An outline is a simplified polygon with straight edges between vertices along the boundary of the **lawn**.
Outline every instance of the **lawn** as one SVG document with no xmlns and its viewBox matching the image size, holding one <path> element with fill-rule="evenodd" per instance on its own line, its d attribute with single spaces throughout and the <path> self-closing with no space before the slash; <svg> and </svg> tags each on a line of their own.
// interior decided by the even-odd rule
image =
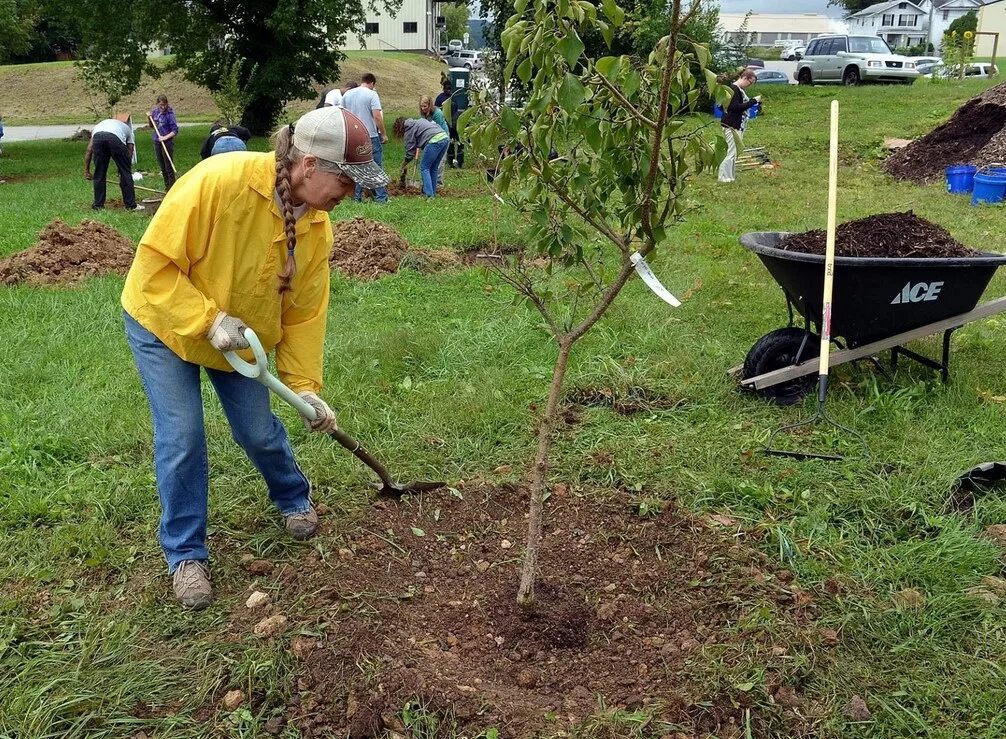
<svg viewBox="0 0 1006 739">
<path fill-rule="evenodd" d="M 732 187 L 705 176 L 696 182 L 688 218 L 671 232 L 653 269 L 685 305 L 672 311 L 634 280 L 609 314 L 574 352 L 569 386 L 639 387 L 683 401 L 669 409 L 624 416 L 598 407 L 558 443 L 552 477 L 582 494 L 613 487 L 643 502 L 674 501 L 699 519 L 735 522 L 726 535 L 773 558 L 817 604 L 816 628 L 835 630 L 839 640 L 798 676 L 808 735 L 827 737 L 998 737 L 1006 735 L 1005 610 L 998 598 L 973 596 L 984 578 L 1004 575 L 1000 550 L 981 534 L 988 525 L 1006 523 L 1006 498 L 994 490 L 965 515 L 947 510 L 946 497 L 956 475 L 980 462 L 1002 458 L 1006 352 L 998 317 L 956 331 L 951 381 L 903 361 L 891 383 L 866 365 L 838 367 L 829 398 L 830 413 L 865 436 L 870 455 L 843 433 L 824 431 L 792 441 L 846 452 L 842 463 L 798 462 L 755 455 L 774 427 L 809 415 L 813 401 L 786 410 L 739 392 L 728 374 L 759 336 L 786 324 L 783 296 L 758 260 L 738 246 L 738 235 L 750 230 L 799 230 L 824 227 L 827 180 L 827 114 L 832 97 L 842 101 L 839 219 L 911 208 L 974 248 L 1001 252 L 1002 210 L 973 207 L 942 189 L 893 182 L 879 167 L 884 136 L 911 137 L 926 132 L 984 86 L 982 82 L 909 87 L 764 89 L 764 114 L 752 123 L 745 144 L 767 147 L 778 169 L 745 171 Z M 302 674 L 287 639 L 256 640 L 239 623 L 251 579 L 239 560 L 248 554 L 294 568 L 333 557 L 343 538 L 370 518 L 365 469 L 326 439 L 310 437 L 288 409 L 277 406 L 326 515 L 326 533 L 310 545 L 295 545 L 282 536 L 258 476 L 234 444 L 213 393 L 205 391 L 212 477 L 210 536 L 218 603 L 204 613 L 184 613 L 173 604 L 156 540 L 157 500 L 151 464 L 151 430 L 142 390 L 122 334 L 118 277 L 104 277 L 71 289 L 0 288 L 0 552 L 0 737 L 264 737 L 265 721 L 282 713 Z M 333 276 L 325 393 L 344 426 L 368 442 L 402 476 L 517 483 L 533 456 L 534 410 L 545 394 L 555 352 L 538 320 L 491 272 L 474 268 L 427 275 L 408 269 L 370 283 Z M 0 186 L 0 256 L 21 250 L 55 217 L 73 224 L 89 217 L 89 185 L 80 175 L 83 145 L 66 141 L 5 145 L 0 172 L 21 180 Z M 523 218 L 480 193 L 477 173 L 448 171 L 448 185 L 467 197 L 394 199 L 388 206 L 340 204 L 332 219 L 366 215 L 397 228 L 418 249 L 456 249 L 497 242 L 523 244 Z M 710 681 L 727 680 L 747 698 L 739 715 L 773 708 L 772 676 L 754 669 L 742 680 L 709 649 L 692 658 Z M 668 727 L 637 716 L 631 732 L 608 717 L 583 724 L 574 735 L 661 737 Z M 316 634 L 303 593 L 287 592 L 276 578 L 269 585 L 299 634 Z M 143 215 L 106 211 L 96 216 L 136 241 L 147 223 Z M 176 149 L 181 171 L 196 163 L 200 139 L 183 131 Z M 232 713 L 218 707 L 221 694 L 238 687 L 257 700 Z M 857 723 L 841 710 L 855 694 L 864 698 L 873 716 Z M 402 149 L 392 145 L 386 168 L 396 172 Z M 931 338 L 912 348 L 935 355 L 939 343 Z M 1000 295 L 1006 284 L 996 277 L 987 295 Z M 152 158 L 141 143 L 141 170 Z M 552 716 L 553 733 L 570 728 Z M 292 723 L 281 736 L 301 736 Z"/>
</svg>

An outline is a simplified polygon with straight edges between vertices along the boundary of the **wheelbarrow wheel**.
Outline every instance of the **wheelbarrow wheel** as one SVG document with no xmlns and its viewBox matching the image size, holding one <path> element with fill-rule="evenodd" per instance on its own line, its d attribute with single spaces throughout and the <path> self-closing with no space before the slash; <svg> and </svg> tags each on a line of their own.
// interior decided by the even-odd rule
<svg viewBox="0 0 1006 739">
<path fill-rule="evenodd" d="M 744 380 L 796 364 L 798 357 L 800 362 L 817 357 L 819 353 L 820 337 L 801 328 L 789 327 L 775 330 L 761 337 L 750 349 L 743 365 L 741 376 Z M 816 373 L 786 382 L 756 390 L 765 398 L 779 405 L 791 405 L 797 403 L 809 392 L 813 390 L 817 377 Z"/>
</svg>

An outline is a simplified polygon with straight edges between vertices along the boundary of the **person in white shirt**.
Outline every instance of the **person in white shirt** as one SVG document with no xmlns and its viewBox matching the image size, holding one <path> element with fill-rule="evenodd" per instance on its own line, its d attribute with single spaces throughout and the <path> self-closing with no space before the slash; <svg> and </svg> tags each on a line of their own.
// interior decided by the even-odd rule
<svg viewBox="0 0 1006 739">
<path fill-rule="evenodd" d="M 104 209 L 106 195 L 106 181 L 109 162 L 114 161 L 118 170 L 120 187 L 125 208 L 129 210 L 143 210 L 145 206 L 137 205 L 131 167 L 135 149 L 135 138 L 129 114 L 123 113 L 102 121 L 95 125 L 85 153 L 84 166 L 84 179 L 93 180 L 94 200 L 91 208 Z M 94 175 L 91 172 L 92 157 L 94 161 Z"/>
<path fill-rule="evenodd" d="M 360 85 L 344 93 L 341 106 L 348 110 L 363 122 L 371 139 L 374 163 L 383 168 L 383 145 L 388 141 L 380 98 L 375 89 L 376 77 L 369 72 L 362 75 Z M 387 188 L 381 187 L 374 191 L 374 202 L 385 203 L 388 199 Z M 358 203 L 362 201 L 363 187 L 357 185 L 355 199 Z"/>
</svg>

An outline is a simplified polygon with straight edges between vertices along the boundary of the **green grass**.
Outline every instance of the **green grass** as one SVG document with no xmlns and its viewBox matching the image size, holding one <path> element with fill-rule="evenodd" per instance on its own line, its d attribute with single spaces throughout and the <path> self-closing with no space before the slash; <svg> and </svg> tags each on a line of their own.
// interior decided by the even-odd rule
<svg viewBox="0 0 1006 739">
<path fill-rule="evenodd" d="M 788 89 L 764 88 L 764 115 L 752 123 L 745 144 L 768 147 L 779 170 L 747 172 L 730 188 L 704 176 L 692 191 L 696 207 L 672 233 L 654 268 L 674 293 L 693 292 L 682 308 L 671 311 L 635 281 L 574 354 L 569 384 L 632 383 L 688 399 L 673 412 L 622 416 L 591 409 L 576 433 L 556 446 L 554 478 L 638 489 L 646 498 L 675 498 L 698 511 L 726 511 L 815 592 L 829 579 L 842 584 L 839 598 L 820 598 L 822 625 L 842 630 L 842 642 L 802 689 L 825 714 L 822 737 L 999 737 L 1005 733 L 1002 654 L 1006 649 L 1005 610 L 966 594 L 983 576 L 1003 574 L 998 551 L 979 535 L 984 526 L 1006 521 L 1006 498 L 993 491 L 968 516 L 945 512 L 945 494 L 957 474 L 979 462 L 1002 458 L 1006 357 L 1002 317 L 967 326 L 955 333 L 952 381 L 943 386 L 930 371 L 903 363 L 892 385 L 866 367 L 837 367 L 828 410 L 867 438 L 871 457 L 843 434 L 823 431 L 797 443 L 842 449 L 850 458 L 833 464 L 750 457 L 775 426 L 809 415 L 812 404 L 784 410 L 739 393 L 727 374 L 759 336 L 786 323 L 782 294 L 759 262 L 736 243 L 743 231 L 823 228 L 827 179 L 827 115 L 831 98 L 842 100 L 839 218 L 913 208 L 973 247 L 1001 251 L 1002 209 L 972 207 L 938 187 L 895 183 L 882 173 L 877 157 L 884 136 L 913 137 L 933 128 L 982 84 L 940 86 Z M 0 289 L 0 552 L 0 737 L 119 737 L 142 728 L 170 737 L 262 736 L 262 722 L 283 706 L 295 671 L 285 650 L 230 633 L 226 616 L 243 598 L 247 580 L 237 563 L 245 551 L 296 564 L 308 550 L 283 538 L 258 476 L 235 447 L 212 392 L 205 391 L 212 475 L 210 539 L 220 599 L 207 613 L 182 613 L 172 604 L 155 536 L 158 509 L 152 474 L 150 424 L 140 386 L 122 335 L 118 278 L 101 278 L 74 289 Z M 555 352 L 533 313 L 513 303 L 509 289 L 479 270 L 426 276 L 407 270 L 374 283 L 334 279 L 327 345 L 327 398 L 338 410 L 343 425 L 371 443 L 402 477 L 492 478 L 496 466 L 525 466 L 533 455 L 531 406 L 544 396 Z M 89 185 L 79 176 L 82 144 L 52 142 L 6 146 L 0 172 L 31 179 L 0 188 L 1 253 L 27 248 L 50 219 L 89 219 Z M 522 219 L 479 197 L 396 200 L 387 206 L 343 204 L 334 218 L 363 214 L 390 223 L 420 248 L 458 248 L 492 239 L 521 242 Z M 348 516 L 361 509 L 366 474 L 350 456 L 305 433 L 288 409 L 278 408 L 320 499 Z M 258 696 L 253 712 L 197 716 L 198 708 L 234 686 Z M 644 719 L 621 715 L 584 728 L 587 736 L 647 736 Z M 865 697 L 874 715 L 869 724 L 846 723 L 839 710 L 854 693 Z M 105 211 L 97 216 L 137 240 L 146 222 L 143 216 Z M 891 596 L 909 586 L 925 593 L 924 609 L 897 608 Z M 194 164 L 200 141 L 180 136 L 177 156 L 182 170 Z M 603 450 L 616 460 L 603 477 L 583 460 Z M 477 189 L 478 175 L 448 171 L 448 186 Z M 930 338 L 913 348 L 934 354 L 939 344 Z M 390 148 L 388 169 L 396 169 L 402 151 Z M 997 276 L 988 294 L 1000 295 L 1006 285 Z"/>
</svg>

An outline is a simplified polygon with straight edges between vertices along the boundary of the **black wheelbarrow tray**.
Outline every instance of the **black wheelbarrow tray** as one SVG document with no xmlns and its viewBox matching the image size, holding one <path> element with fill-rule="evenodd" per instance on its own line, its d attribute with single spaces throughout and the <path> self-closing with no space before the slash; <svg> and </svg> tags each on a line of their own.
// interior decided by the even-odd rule
<svg viewBox="0 0 1006 739">
<path fill-rule="evenodd" d="M 940 372 L 944 381 L 948 379 L 951 332 L 965 324 L 1006 311 L 1006 297 L 977 305 L 981 296 L 999 266 L 1006 263 L 1006 255 L 981 253 L 969 258 L 878 258 L 836 257 L 831 332 L 840 350 L 830 353 L 831 366 L 867 358 L 883 370 L 874 356 L 884 350 L 891 350 L 891 366 L 895 368 L 899 354 Z M 796 403 L 815 383 L 818 365 L 825 256 L 781 250 L 778 246 L 788 234 L 784 232 L 755 232 L 742 235 L 740 244 L 756 253 L 783 291 L 787 301 L 789 326 L 764 335 L 750 350 L 743 366 L 734 369 L 743 388 L 756 391 L 780 404 Z M 905 343 L 942 332 L 944 354 L 939 362 L 904 348 Z M 794 311 L 803 317 L 803 328 L 796 325 Z"/>
</svg>

